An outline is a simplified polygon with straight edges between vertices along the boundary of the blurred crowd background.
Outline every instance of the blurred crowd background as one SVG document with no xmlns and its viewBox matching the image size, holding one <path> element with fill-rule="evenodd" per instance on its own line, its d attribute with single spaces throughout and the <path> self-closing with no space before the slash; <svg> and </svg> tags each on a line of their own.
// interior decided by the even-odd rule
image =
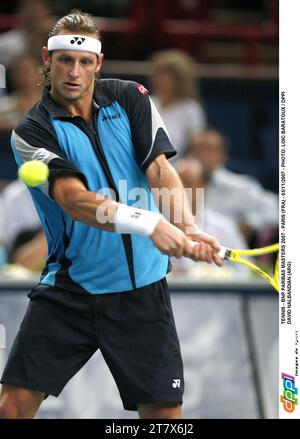
<svg viewBox="0 0 300 439">
<path fill-rule="evenodd" d="M 260 246 L 278 241 L 278 0 L 84 0 L 12 0 L 0 3 L 0 64 L 5 66 L 7 87 L 0 89 L 0 322 L 6 329 L 8 349 L 0 349 L 0 371 L 4 368 L 8 352 L 28 302 L 26 292 L 37 280 L 47 256 L 47 245 L 29 191 L 17 178 L 17 171 L 10 146 L 11 131 L 25 111 L 40 99 L 42 91 L 38 69 L 41 64 L 41 47 L 46 45 L 48 33 L 58 17 L 64 15 L 72 8 L 80 8 L 94 16 L 100 30 L 105 58 L 101 76 L 137 81 L 147 87 L 161 114 L 178 154 L 172 161 L 187 188 L 204 188 L 204 205 L 195 190 L 191 194 L 191 203 L 196 220 L 204 230 L 216 236 L 223 245 L 239 248 Z M 270 418 L 278 416 L 277 390 L 278 364 L 278 297 L 265 283 L 255 284 L 258 279 L 247 270 L 226 264 L 221 269 L 183 259 L 171 261 L 175 269 L 169 277 L 174 311 L 184 359 L 186 382 L 184 416 L 188 418 Z M 59 399 L 49 397 L 39 413 L 40 418 L 116 418 L 136 416 L 131 412 L 123 412 L 116 387 L 104 363 L 94 356 L 66 388 Z M 272 259 L 265 258 L 259 262 L 272 268 Z"/>
<path fill-rule="evenodd" d="M 0 3 L 0 63 L 6 67 L 6 88 L 0 89 L 0 234 L 1 251 L 0 263 L 16 263 L 30 270 L 41 270 L 47 253 L 47 246 L 28 191 L 16 178 L 17 172 L 10 146 L 10 133 L 24 112 L 40 99 L 42 91 L 38 69 L 41 64 L 41 48 L 46 45 L 48 33 L 57 19 L 73 8 L 80 8 L 92 14 L 99 26 L 105 57 L 102 76 L 136 80 L 147 87 L 162 116 L 178 154 L 173 162 L 187 188 L 204 188 L 204 209 L 197 213 L 195 206 L 199 205 L 192 195 L 193 212 L 201 226 L 209 233 L 216 235 L 223 244 L 235 248 L 261 246 L 278 241 L 278 1 L 274 0 L 147 0 L 88 0 L 84 2 L 77 0 L 52 1 L 40 0 L 20 0 Z M 175 273 L 194 273 L 197 265 L 184 259 L 173 263 Z M 232 268 L 235 274 L 244 275 L 246 271 Z M 263 263 L 272 265 L 272 259 L 264 258 Z M 202 270 L 213 270 L 202 265 Z"/>
</svg>

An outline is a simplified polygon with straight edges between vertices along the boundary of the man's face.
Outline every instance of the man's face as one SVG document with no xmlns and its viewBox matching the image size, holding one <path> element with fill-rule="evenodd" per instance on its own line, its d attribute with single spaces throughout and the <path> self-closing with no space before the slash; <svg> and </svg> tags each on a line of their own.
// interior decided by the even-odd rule
<svg viewBox="0 0 300 439">
<path fill-rule="evenodd" d="M 74 100 L 84 97 L 89 91 L 93 90 L 95 73 L 99 71 L 99 63 L 96 54 L 88 52 L 66 51 L 59 51 L 54 52 L 52 57 L 50 74 L 51 76 L 51 86 L 52 90 L 68 100 Z"/>
<path fill-rule="evenodd" d="M 208 131 L 200 134 L 197 134 L 192 137 L 189 150 L 190 155 L 198 159 L 203 165 L 206 170 L 210 173 L 212 172 L 226 161 L 226 155 L 223 146 L 221 137 L 216 133 L 212 131 Z"/>
<path fill-rule="evenodd" d="M 158 96 L 173 96 L 176 87 L 174 77 L 171 72 L 166 69 L 161 68 L 157 68 L 152 74 L 151 77 L 151 84 L 153 89 L 153 93 Z"/>
<path fill-rule="evenodd" d="M 67 100 L 72 101 L 82 98 L 90 93 L 93 93 L 94 85 L 94 78 L 96 73 L 100 71 L 100 70 L 103 59 L 102 53 L 98 58 L 95 53 L 66 50 L 58 50 L 54 51 L 51 58 L 47 49 L 44 53 L 44 62 L 50 64 L 51 89 L 53 93 Z"/>
</svg>

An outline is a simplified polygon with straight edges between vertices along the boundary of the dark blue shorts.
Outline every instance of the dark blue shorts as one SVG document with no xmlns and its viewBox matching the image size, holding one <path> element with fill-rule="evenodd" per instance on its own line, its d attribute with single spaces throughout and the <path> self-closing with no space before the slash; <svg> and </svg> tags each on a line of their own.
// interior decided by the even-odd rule
<svg viewBox="0 0 300 439">
<path fill-rule="evenodd" d="M 99 348 L 118 386 L 124 409 L 129 410 L 137 410 L 137 404 L 143 404 L 165 402 L 181 402 L 184 388 L 183 367 L 179 344 L 166 280 L 163 279 L 150 285 L 129 292 L 93 295 L 87 295 L 72 293 L 55 287 L 40 284 L 29 293 L 30 303 L 9 355 L 8 361 L 0 383 L 15 385 L 53 395 L 58 396 L 68 382 L 84 365 Z"/>
</svg>

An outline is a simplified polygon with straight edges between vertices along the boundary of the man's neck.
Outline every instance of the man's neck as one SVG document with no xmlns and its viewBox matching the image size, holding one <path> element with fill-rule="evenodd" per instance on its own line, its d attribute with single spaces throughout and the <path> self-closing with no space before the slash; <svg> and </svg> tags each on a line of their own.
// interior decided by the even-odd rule
<svg viewBox="0 0 300 439">
<path fill-rule="evenodd" d="M 92 111 L 93 94 L 89 93 L 81 98 L 77 100 L 71 101 L 73 100 L 68 100 L 64 98 L 54 90 L 50 90 L 50 94 L 57 104 L 61 106 L 65 111 L 67 113 L 71 116 L 78 116 L 82 117 L 85 121 L 89 123 L 91 119 Z"/>
</svg>

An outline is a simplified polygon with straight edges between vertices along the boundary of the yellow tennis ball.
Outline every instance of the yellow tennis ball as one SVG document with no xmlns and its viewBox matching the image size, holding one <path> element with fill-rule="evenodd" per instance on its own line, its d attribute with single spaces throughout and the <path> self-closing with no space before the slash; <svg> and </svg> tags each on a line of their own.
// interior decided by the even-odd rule
<svg viewBox="0 0 300 439">
<path fill-rule="evenodd" d="M 36 160 L 32 160 L 24 163 L 19 169 L 18 174 L 19 178 L 28 186 L 35 187 L 43 184 L 47 181 L 49 174 L 49 170 L 48 166 L 44 162 Z"/>
</svg>

